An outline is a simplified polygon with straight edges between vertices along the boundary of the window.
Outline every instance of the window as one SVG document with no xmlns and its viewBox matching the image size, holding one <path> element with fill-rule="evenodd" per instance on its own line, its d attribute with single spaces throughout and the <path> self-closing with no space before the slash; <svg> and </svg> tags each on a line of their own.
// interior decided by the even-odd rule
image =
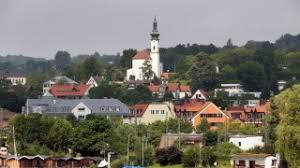
<svg viewBox="0 0 300 168">
<path fill-rule="evenodd" d="M 272 165 L 270 166 L 276 166 L 277 162 L 278 161 L 274 159 L 273 161 L 272 159 Z"/>
<path fill-rule="evenodd" d="M 156 114 L 159 114 L 159 110 L 156 110 Z"/>
<path fill-rule="evenodd" d="M 84 120 L 85 118 L 85 116 L 81 115 L 79 115 L 78 118 L 80 120 Z"/>
<path fill-rule="evenodd" d="M 215 113 L 209 114 L 205 113 L 207 114 L 201 114 L 200 117 L 211 118 L 222 118 L 223 115 L 219 113 Z"/>
<path fill-rule="evenodd" d="M 151 110 L 151 114 L 155 114 L 155 111 L 153 110 Z"/>
<path fill-rule="evenodd" d="M 161 114 L 164 114 L 165 113 L 164 110 L 161 110 Z"/>
<path fill-rule="evenodd" d="M 79 109 L 78 107 L 78 111 L 84 111 L 86 109 L 84 107 L 80 107 Z"/>
<path fill-rule="evenodd" d="M 101 107 L 101 111 L 105 111 L 105 108 L 103 107 Z"/>
<path fill-rule="evenodd" d="M 120 107 L 116 107 L 116 110 L 117 112 L 120 111 Z"/>
<path fill-rule="evenodd" d="M 241 142 L 238 142 L 238 145 L 241 146 Z"/>
<path fill-rule="evenodd" d="M 246 164 L 245 160 L 239 160 L 238 164 L 239 162 L 238 166 L 246 166 Z"/>
</svg>

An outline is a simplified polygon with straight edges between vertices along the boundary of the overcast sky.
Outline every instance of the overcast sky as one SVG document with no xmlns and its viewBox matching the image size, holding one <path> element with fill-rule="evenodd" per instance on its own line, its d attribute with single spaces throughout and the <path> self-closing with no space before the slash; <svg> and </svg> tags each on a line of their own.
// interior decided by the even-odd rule
<svg viewBox="0 0 300 168">
<path fill-rule="evenodd" d="M 161 46 L 166 47 L 173 46 L 179 43 L 195 43 L 206 44 L 213 43 L 219 46 L 223 46 L 226 42 L 228 38 L 232 38 L 234 44 L 242 45 L 249 40 L 268 40 L 273 41 L 285 33 L 297 34 L 300 33 L 300 0 L 0 0 L 0 55 L 15 54 L 21 54 L 35 57 L 52 58 L 57 50 L 68 50 L 72 55 L 83 54 L 90 54 L 97 51 L 101 54 L 114 54 L 128 48 L 132 48 L 141 49 L 149 47 L 149 32 L 151 31 L 152 21 L 155 14 L 158 18 L 158 27 L 161 34 Z"/>
</svg>

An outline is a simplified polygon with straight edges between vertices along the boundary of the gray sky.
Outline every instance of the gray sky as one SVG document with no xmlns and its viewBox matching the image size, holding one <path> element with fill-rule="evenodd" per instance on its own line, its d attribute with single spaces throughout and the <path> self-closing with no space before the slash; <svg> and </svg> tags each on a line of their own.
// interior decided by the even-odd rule
<svg viewBox="0 0 300 168">
<path fill-rule="evenodd" d="M 226 42 L 228 38 L 232 38 L 234 44 L 242 45 L 249 40 L 268 40 L 273 41 L 285 33 L 297 34 L 300 33 L 300 0 L 0 0 L 0 55 L 15 54 L 21 54 L 35 57 L 52 58 L 57 50 L 68 50 L 72 55 L 83 54 L 88 54 L 98 51 L 99 53 L 114 54 L 128 48 L 133 48 L 142 49 L 149 46 L 149 32 L 151 31 L 152 21 L 155 14 L 158 18 L 159 30 L 161 34 L 161 46 L 166 47 L 173 46 L 179 43 L 195 43 L 206 44 L 213 43 L 219 46 L 223 46 Z"/>
</svg>

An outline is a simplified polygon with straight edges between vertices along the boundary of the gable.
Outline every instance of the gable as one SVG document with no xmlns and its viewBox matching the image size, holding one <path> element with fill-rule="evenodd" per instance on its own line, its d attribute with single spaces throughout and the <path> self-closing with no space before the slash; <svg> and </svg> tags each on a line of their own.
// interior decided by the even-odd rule
<svg viewBox="0 0 300 168">
<path fill-rule="evenodd" d="M 91 114 L 91 110 L 86 106 L 88 105 L 85 105 L 85 104 L 81 102 L 72 109 L 72 112 L 76 118 L 81 118 L 82 115 L 85 119 L 85 117 L 86 115 Z"/>
<path fill-rule="evenodd" d="M 223 111 L 218 108 L 215 104 L 211 102 L 210 104 L 209 104 L 203 109 L 194 116 L 193 119 L 201 114 L 219 114 L 217 113 L 221 114 L 227 118 L 229 118 Z"/>
</svg>

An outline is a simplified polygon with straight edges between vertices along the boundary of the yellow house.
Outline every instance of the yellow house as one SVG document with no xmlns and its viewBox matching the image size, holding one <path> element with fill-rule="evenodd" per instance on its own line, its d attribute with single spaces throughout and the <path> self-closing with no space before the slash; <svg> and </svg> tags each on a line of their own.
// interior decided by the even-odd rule
<svg viewBox="0 0 300 168">
<path fill-rule="evenodd" d="M 168 119 L 172 118 L 176 118 L 176 114 L 174 110 L 174 104 L 171 102 L 155 102 L 157 103 L 143 104 L 137 104 L 130 107 L 131 117 L 132 115 L 130 122 L 134 124 L 134 123 L 141 124 L 141 123 L 146 124 L 150 124 L 156 121 L 165 121 Z"/>
</svg>

